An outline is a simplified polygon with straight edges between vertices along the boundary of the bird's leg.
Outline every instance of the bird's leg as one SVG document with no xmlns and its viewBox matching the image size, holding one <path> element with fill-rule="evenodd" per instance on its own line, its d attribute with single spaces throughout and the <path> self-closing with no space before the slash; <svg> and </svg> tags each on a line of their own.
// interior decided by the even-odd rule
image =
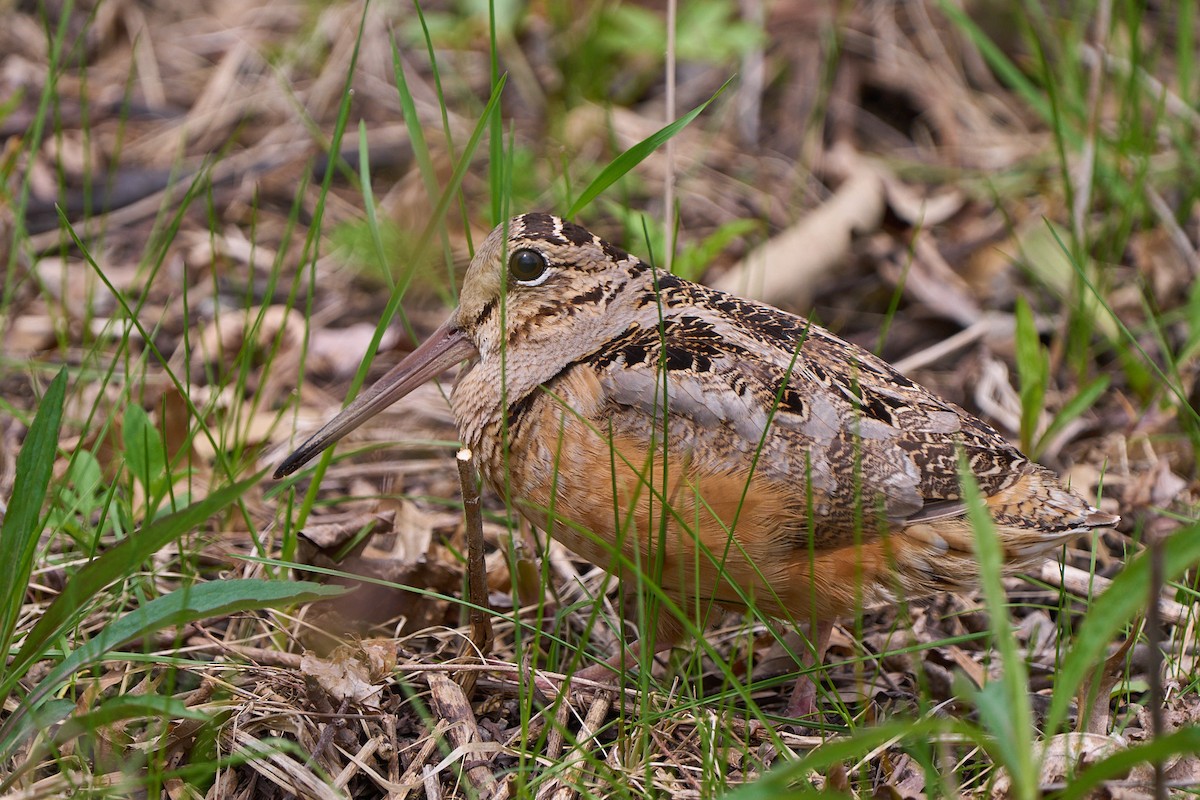
<svg viewBox="0 0 1200 800">
<path fill-rule="evenodd" d="M 812 648 L 805 648 L 801 658 L 801 665 L 804 671 L 797 679 L 793 687 L 786 710 L 786 716 L 795 719 L 802 719 L 815 716 L 817 710 L 815 701 L 816 697 L 816 682 L 811 671 L 822 664 L 828 648 L 833 627 L 832 621 L 813 622 L 809 627 L 809 637 Z"/>
</svg>

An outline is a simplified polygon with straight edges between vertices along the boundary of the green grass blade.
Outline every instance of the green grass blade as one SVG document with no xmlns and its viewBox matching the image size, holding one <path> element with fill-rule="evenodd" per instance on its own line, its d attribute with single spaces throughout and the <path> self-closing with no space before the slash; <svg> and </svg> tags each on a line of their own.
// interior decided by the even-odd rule
<svg viewBox="0 0 1200 800">
<path fill-rule="evenodd" d="M 1114 330 L 1112 337 L 1115 344 L 1119 338 L 1125 344 L 1116 351 L 1122 360 L 1126 379 L 1131 382 L 1150 384 L 1156 376 L 1162 388 L 1174 398 L 1176 411 L 1200 426 L 1200 410 L 1190 400 L 1179 379 L 1176 365 L 1169 360 L 1164 370 L 1157 359 L 1148 352 L 1138 333 L 1131 329 L 1115 310 L 1087 272 L 1073 258 L 1072 262 L 1078 278 L 1090 297 L 1094 298 L 1098 309 L 1103 309 L 1104 313 L 1100 320 L 1110 320 Z M 1055 226 L 1048 227 L 1062 253 L 1071 253 Z M 1130 372 L 1131 368 L 1137 368 L 1137 373 Z M 1153 314 L 1149 321 L 1155 325 Z M 1138 373 L 1145 377 L 1139 378 Z"/>
<path fill-rule="evenodd" d="M 189 708 L 177 698 L 163 695 L 144 694 L 140 695 L 119 695 L 105 699 L 96 709 L 70 718 L 55 734 L 55 741 L 61 743 L 119 721 L 152 718 L 167 720 L 190 719 L 203 721 L 208 719 L 209 715 Z"/>
<path fill-rule="evenodd" d="M 1015 356 L 1018 379 L 1021 410 L 1020 423 L 1020 439 L 1022 449 L 1027 453 L 1032 451 L 1043 407 L 1048 380 L 1049 362 L 1042 346 L 1032 312 L 1024 297 L 1018 296 L 1015 311 L 1016 326 L 1015 337 Z"/>
<path fill-rule="evenodd" d="M 16 656 L 9 665 L 0 684 L 0 698 L 7 697 L 32 664 L 42 659 L 49 643 L 65 631 L 72 623 L 90 610 L 90 601 L 105 587 L 132 574 L 155 552 L 201 524 L 211 516 L 232 504 L 248 489 L 259 481 L 264 473 L 260 472 L 249 479 L 225 487 L 202 500 L 180 511 L 158 519 L 89 562 L 70 578 L 59 597 L 48 607 L 29 633 Z"/>
<path fill-rule="evenodd" d="M 975 698 L 980 717 L 993 736 L 995 754 L 1008 768 L 1013 784 L 1013 797 L 1030 800 L 1038 796 L 1039 772 L 1034 760 L 1034 729 L 1032 709 L 1028 700 L 1028 677 L 1026 665 L 1017 644 L 1007 607 L 1007 599 L 1002 580 L 1003 549 L 982 495 L 964 454 L 960 449 L 959 456 L 960 480 L 973 533 L 980 574 L 980 582 L 995 644 L 1001 657 L 1003 676 L 999 684 L 987 684 L 978 691 Z"/>
<path fill-rule="evenodd" d="M 1041 90 L 1028 80 L 1022 71 L 992 40 L 966 12 L 948 0 L 941 0 L 938 5 L 942 12 L 974 43 L 989 65 L 1003 81 L 1013 88 L 1022 99 L 1047 123 L 1053 123 L 1055 118 L 1052 107 Z"/>
<path fill-rule="evenodd" d="M 258 579 L 213 581 L 183 588 L 145 603 L 104 627 L 98 634 L 71 652 L 43 678 L 25 700 L 0 728 L 0 760 L 9 758 L 22 739 L 18 734 L 21 721 L 75 672 L 97 662 L 108 652 L 130 641 L 169 627 L 216 616 L 335 597 L 347 591 L 342 587 L 328 586 L 305 581 L 277 581 Z M 0 786 L 0 792 L 8 788 L 7 782 Z"/>
<path fill-rule="evenodd" d="M 489 140 L 488 181 L 490 189 L 491 225 L 498 225 L 503 218 L 505 175 L 505 166 L 503 146 L 503 121 L 500 104 L 493 107 L 488 115 Z M 501 77 L 498 50 L 495 0 L 488 1 L 490 76 L 493 89 L 498 86 Z"/>
<path fill-rule="evenodd" d="M 404 122 L 411 144 L 416 163 L 430 199 L 434 200 L 438 196 L 436 171 L 433 160 L 407 79 L 403 67 L 400 51 L 394 36 L 390 40 L 392 52 L 393 72 Z"/>
<path fill-rule="evenodd" d="M 411 259 L 413 263 L 420 263 L 434 235 L 443 223 L 446 214 L 467 172 L 490 115 L 499 102 L 508 76 L 502 74 L 449 180 L 412 252 Z M 346 401 L 351 402 L 362 387 L 384 334 L 398 310 L 414 271 L 409 269 L 392 289 L 390 297 L 378 322 L 370 343 L 351 382 Z M 295 527 L 302 527 L 315 503 L 320 480 L 332 459 L 334 448 L 328 448 L 313 469 L 310 487 L 296 516 Z"/>
<path fill-rule="evenodd" d="M 1105 659 L 1107 647 L 1136 615 L 1144 613 L 1150 588 L 1150 554 L 1147 550 L 1130 561 L 1103 594 L 1092 600 L 1090 609 L 1079 626 L 1075 641 L 1057 670 L 1055 686 L 1045 728 L 1048 733 L 1057 732 L 1065 720 L 1072 700 L 1085 680 Z M 1162 546 L 1164 581 L 1172 581 L 1200 561 L 1200 523 L 1176 530 Z"/>
<path fill-rule="evenodd" d="M 383 241 L 378 219 L 377 208 L 372 189 L 369 150 L 366 122 L 360 119 L 359 126 L 359 163 L 360 187 L 363 198 L 363 206 L 375 259 L 380 264 L 385 279 L 394 286 L 395 280 L 392 270 L 386 268 L 389 259 L 389 255 Z M 413 265 L 409 265 L 408 270 L 414 269 Z"/>
<path fill-rule="evenodd" d="M 951 736 L 980 744 L 986 744 L 977 729 L 960 722 L 943 718 L 927 718 L 919 720 L 897 720 L 859 729 L 852 734 L 823 744 L 797 760 L 773 769 L 757 781 L 745 784 L 724 796 L 729 800 L 775 800 L 783 798 L 829 797 L 824 788 L 819 790 L 803 783 L 813 771 L 821 772 L 836 764 L 860 758 L 876 749 L 906 740 L 926 742 L 940 736 Z"/>
<path fill-rule="evenodd" d="M 678 133 L 707 108 L 725 89 L 733 79 L 731 77 L 707 100 L 689 112 L 623 152 L 608 164 L 576 200 L 567 213 L 567 217 L 574 218 L 606 189 L 630 171 L 664 143 Z"/>
<path fill-rule="evenodd" d="M 0 563 L 10 569 L 8 587 L 3 596 L 0 623 L 0 654 L 7 657 L 28 584 L 41 532 L 39 523 L 56 456 L 67 383 L 66 367 L 59 371 L 46 390 L 17 459 L 13 491 L 0 531 Z"/>
<path fill-rule="evenodd" d="M 395 35 L 390 38 L 392 52 L 393 72 L 401 108 L 415 158 L 430 201 L 435 203 L 439 195 L 436 169 L 404 70 L 400 51 Z M 453 160 L 455 152 L 448 116 L 448 104 L 443 91 L 437 63 L 436 52 L 420 3 L 414 1 L 414 9 L 422 29 L 432 75 L 435 95 L 438 100 L 445 138 L 446 151 Z M 447 231 L 443 228 L 440 232 L 448 286 L 457 298 L 454 258 Z M 460 210 L 463 220 L 469 219 L 466 202 L 460 193 Z M 470 234 L 470 225 L 465 225 L 469 252 L 473 252 Z"/>
<path fill-rule="evenodd" d="M 507 77 L 502 75 L 494 89 L 489 101 L 464 150 L 415 247 L 411 258 L 414 263 L 420 263 L 436 231 L 442 224 L 449 207 L 461 184 L 470 165 L 471 160 L 493 111 L 498 107 Z M 347 402 L 351 400 L 365 380 L 373 355 L 377 351 L 383 335 L 395 314 L 407 288 L 412 271 L 407 271 L 403 279 L 394 287 L 371 342 L 354 378 Z M 329 449 L 321 464 L 327 463 L 333 451 Z"/>
</svg>

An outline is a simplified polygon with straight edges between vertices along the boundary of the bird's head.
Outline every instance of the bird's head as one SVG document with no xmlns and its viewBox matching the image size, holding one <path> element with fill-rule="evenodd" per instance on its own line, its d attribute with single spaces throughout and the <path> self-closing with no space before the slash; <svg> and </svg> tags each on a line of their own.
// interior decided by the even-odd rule
<svg viewBox="0 0 1200 800">
<path fill-rule="evenodd" d="M 622 288 L 649 269 L 645 263 L 574 224 L 547 213 L 520 214 L 494 229 L 477 250 L 464 279 L 458 308 L 429 338 L 355 400 L 277 467 L 276 478 L 291 474 L 316 455 L 419 386 L 463 360 L 476 359 L 509 382 L 534 386 L 552 378 L 559 370 L 596 350 L 607 338 L 628 326 L 639 309 L 622 300 Z"/>
</svg>

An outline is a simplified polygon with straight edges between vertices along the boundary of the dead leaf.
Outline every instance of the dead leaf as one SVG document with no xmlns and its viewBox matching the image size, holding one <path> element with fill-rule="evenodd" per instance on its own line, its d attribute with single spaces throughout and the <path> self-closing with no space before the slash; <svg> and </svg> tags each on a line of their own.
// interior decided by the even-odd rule
<svg viewBox="0 0 1200 800">
<path fill-rule="evenodd" d="M 343 545 L 367 526 L 372 525 L 371 535 L 387 534 L 393 530 L 395 519 L 395 511 L 388 511 L 377 514 L 351 514 L 350 518 L 324 524 L 316 524 L 308 526 L 300 532 L 300 536 L 312 544 L 324 556 L 331 558 Z M 365 539 L 355 551 L 360 553 L 367 543 Z"/>
<path fill-rule="evenodd" d="M 1047 612 L 1041 609 L 1033 609 L 1017 620 L 1016 633 L 1018 641 L 1024 642 L 1028 657 L 1035 661 L 1053 662 L 1055 654 L 1055 648 L 1058 635 L 1056 626 Z"/>
<path fill-rule="evenodd" d="M 924 791 L 926 787 L 925 772 L 924 768 L 907 754 L 903 753 L 898 754 L 886 753 L 882 759 L 882 764 L 887 776 L 886 786 L 891 789 L 895 797 L 901 800 L 922 800 L 926 796 Z"/>
<path fill-rule="evenodd" d="M 395 664 L 395 652 L 376 642 L 361 642 L 354 645 L 345 645 L 335 648 L 327 658 L 321 658 L 306 650 L 301 659 L 301 670 L 308 677 L 313 678 L 332 699 L 379 711 L 383 679 L 388 675 Z"/>
<path fill-rule="evenodd" d="M 949 645 L 945 649 L 955 665 L 959 667 L 976 688 L 982 687 L 986 681 L 986 669 L 957 645 Z"/>
<path fill-rule="evenodd" d="M 36 353 L 52 348 L 56 341 L 54 326 L 50 316 L 41 314 L 27 314 L 17 316 L 13 319 L 2 337 L 4 354 L 16 360 L 22 360 Z"/>
<path fill-rule="evenodd" d="M 116 298 L 86 261 L 79 259 L 67 259 L 51 256 L 38 259 L 35 266 L 40 282 L 59 303 L 70 319 L 83 319 L 94 316 L 108 316 L 116 306 Z"/>
<path fill-rule="evenodd" d="M 1173 472 L 1167 459 L 1161 459 L 1154 474 L 1154 482 L 1150 492 L 1150 498 L 1151 504 L 1164 508 L 1169 508 L 1180 494 L 1187 490 L 1189 485 L 1188 481 L 1180 477 Z"/>
<path fill-rule="evenodd" d="M 191 353 L 190 371 L 195 384 L 205 385 L 210 377 L 216 376 L 216 385 L 225 386 L 225 374 L 235 360 L 235 355 L 247 350 L 252 351 L 251 364 L 269 364 L 270 370 L 256 369 L 242 381 L 234 381 L 222 390 L 227 393 L 239 387 L 245 395 L 255 394 L 253 409 L 246 409 L 240 417 L 250 416 L 254 409 L 273 409 L 285 388 L 290 389 L 298 370 L 306 328 L 303 316 L 298 310 L 279 305 L 225 311 L 202 330 Z M 257 422 L 259 441 L 263 440 L 275 423 L 273 414 Z M 241 399 L 231 395 L 224 398 L 230 406 Z"/>
<path fill-rule="evenodd" d="M 184 448 L 191 450 L 191 439 L 189 435 L 191 416 L 188 403 L 178 390 L 175 384 L 169 384 L 164 390 L 157 405 L 161 423 L 160 427 L 167 453 L 172 463 L 176 462 Z"/>
<path fill-rule="evenodd" d="M 1104 735 L 1108 732 L 1111 713 L 1111 694 L 1114 687 L 1124 677 L 1127 658 L 1130 650 L 1136 642 L 1141 628 L 1140 617 L 1131 628 L 1135 632 L 1128 637 L 1119 649 L 1106 659 L 1102 667 L 1079 687 L 1080 709 L 1087 707 L 1087 698 L 1093 698 L 1085 718 L 1080 719 L 1081 731 L 1086 734 Z"/>
<path fill-rule="evenodd" d="M 961 191 L 953 187 L 944 188 L 936 194 L 930 195 L 919 192 L 904 182 L 889 170 L 880 170 L 879 174 L 883 180 L 888 206 L 895 215 L 913 227 L 921 229 L 944 223 L 961 210 L 966 198 Z"/>
<path fill-rule="evenodd" d="M 1041 785 L 1061 784 L 1085 768 L 1127 748 L 1127 743 L 1124 738 L 1118 735 L 1107 735 L 1096 733 L 1085 732 L 1058 734 L 1042 744 Z"/>
</svg>

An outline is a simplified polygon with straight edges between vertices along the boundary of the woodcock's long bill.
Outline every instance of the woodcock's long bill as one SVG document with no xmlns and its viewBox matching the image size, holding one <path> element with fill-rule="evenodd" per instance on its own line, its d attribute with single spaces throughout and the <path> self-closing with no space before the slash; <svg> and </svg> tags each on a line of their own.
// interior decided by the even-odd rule
<svg viewBox="0 0 1200 800">
<path fill-rule="evenodd" d="M 558 216 L 537 213 L 518 216 L 492 231 L 477 251 L 464 280 L 459 306 L 435 333 L 278 467 L 277 478 L 290 472 L 423 382 L 467 359 L 451 396 L 462 441 L 478 456 L 484 476 L 528 518 L 597 566 L 628 576 L 634 564 L 659 569 L 652 577 L 691 614 L 700 600 L 735 609 L 751 604 L 768 614 L 802 621 L 835 619 L 876 604 L 973 587 L 979 573 L 960 485 L 960 452 L 986 500 L 1010 569 L 1029 568 L 1075 534 L 1116 523 L 1119 518 L 1099 511 L 1045 468 L 1029 460 L 990 426 L 904 377 L 882 360 L 800 317 L 671 276 Z M 669 622 L 658 630 L 661 644 L 677 639 L 678 630 Z"/>
</svg>

